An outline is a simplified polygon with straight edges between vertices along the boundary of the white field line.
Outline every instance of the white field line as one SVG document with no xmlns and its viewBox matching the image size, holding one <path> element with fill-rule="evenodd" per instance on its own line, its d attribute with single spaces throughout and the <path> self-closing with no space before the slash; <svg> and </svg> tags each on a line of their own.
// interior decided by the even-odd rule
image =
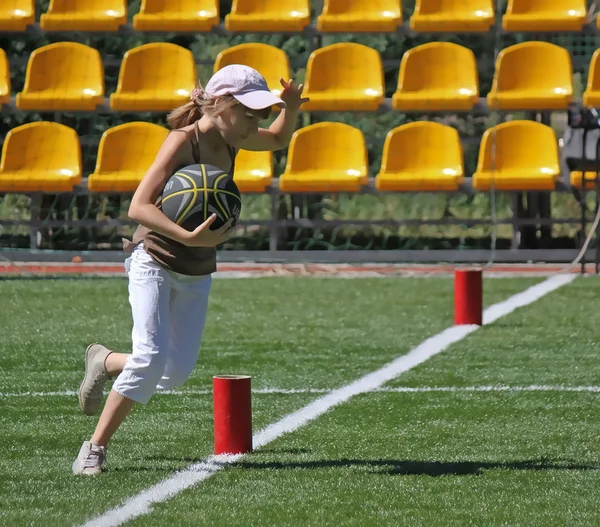
<svg viewBox="0 0 600 527">
<path fill-rule="evenodd" d="M 353 396 L 378 389 L 387 382 L 438 354 L 477 330 L 480 326 L 467 325 L 450 327 L 438 334 L 427 339 L 414 349 L 379 369 L 345 386 L 320 397 L 299 410 L 288 415 L 253 436 L 253 447 L 257 449 L 288 433 L 295 431 L 323 414 L 333 407 L 348 401 Z M 125 501 L 122 505 L 107 511 L 103 514 L 85 523 L 85 527 L 107 527 L 120 525 L 127 521 L 151 513 L 154 504 L 163 502 L 206 479 L 222 468 L 239 460 L 244 454 L 211 456 L 205 460 L 194 464 Z M 530 304 L 547 294 L 574 280 L 575 275 L 556 275 L 487 309 L 484 313 L 484 324 L 488 324 L 520 307 Z"/>
<path fill-rule="evenodd" d="M 600 386 L 536 385 L 517 386 L 505 385 L 482 385 L 480 386 L 420 386 L 412 387 L 406 386 L 378 388 L 370 391 L 377 393 L 439 393 L 490 392 L 579 392 L 600 393 Z M 331 394 L 335 389 L 316 388 L 294 389 L 269 388 L 252 390 L 252 395 L 277 394 L 281 395 L 300 394 Z M 76 391 L 69 390 L 58 392 L 28 392 L 0 393 L 0 398 L 37 397 L 72 397 L 77 395 Z M 190 396 L 212 395 L 212 391 L 204 388 L 199 390 L 168 390 L 156 392 L 155 397 L 163 395 Z"/>
</svg>

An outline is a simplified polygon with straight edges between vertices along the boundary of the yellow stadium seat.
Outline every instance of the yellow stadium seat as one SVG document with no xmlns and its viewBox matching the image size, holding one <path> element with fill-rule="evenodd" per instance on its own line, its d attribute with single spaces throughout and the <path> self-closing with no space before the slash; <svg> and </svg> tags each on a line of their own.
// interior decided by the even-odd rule
<svg viewBox="0 0 600 527">
<path fill-rule="evenodd" d="M 22 125 L 9 131 L 4 142 L 0 167 L 0 192 L 71 192 L 74 186 L 80 183 L 82 170 L 81 151 L 77 133 L 73 129 L 58 123 L 41 121 Z"/>
<path fill-rule="evenodd" d="M 40 25 L 42 29 L 54 31 L 117 31 L 119 27 L 127 23 L 126 0 L 51 0 L 48 11 L 40 16 Z"/>
<path fill-rule="evenodd" d="M 414 12 L 410 19 L 410 26 L 412 30 L 419 32 L 487 32 L 494 23 L 495 18 L 492 0 L 417 0 Z"/>
<path fill-rule="evenodd" d="M 600 49 L 596 49 L 591 60 L 587 83 L 587 87 L 583 95 L 583 102 L 586 107 L 595 108 L 600 106 Z"/>
<path fill-rule="evenodd" d="M 368 171 L 367 152 L 363 133 L 358 129 L 344 123 L 322 122 L 299 129 L 295 132 L 289 146 L 287 165 L 284 172 L 280 177 L 280 189 L 284 192 L 336 192 L 340 191 L 355 192 L 368 182 Z"/>
<path fill-rule="evenodd" d="M 583 172 L 579 171 L 574 171 L 570 173 L 570 185 L 576 188 L 582 189 L 585 181 L 585 190 L 597 190 L 600 185 L 600 176 L 597 172 L 591 171 L 587 171 Z"/>
<path fill-rule="evenodd" d="M 405 111 L 469 111 L 479 101 L 479 84 L 476 60 L 473 52 L 467 48 L 450 42 L 434 42 L 421 45 L 407 51 L 402 58 L 397 89 L 392 98 L 393 108 Z"/>
<path fill-rule="evenodd" d="M 219 0 L 142 0 L 140 12 L 133 16 L 133 29 L 144 31 L 210 31 L 213 26 L 219 25 Z"/>
<path fill-rule="evenodd" d="M 381 170 L 376 177 L 376 186 L 379 191 L 457 191 L 463 180 L 464 172 L 462 146 L 458 132 L 452 127 L 433 122 L 414 122 L 397 127 L 388 133 L 384 146 Z"/>
<path fill-rule="evenodd" d="M 310 101 L 301 107 L 307 111 L 373 111 L 378 109 L 384 100 L 384 87 L 383 68 L 380 55 L 376 50 L 361 44 L 353 43 L 339 43 L 320 48 L 312 52 L 308 60 L 306 78 L 303 93 L 304 97 L 310 97 Z"/>
<path fill-rule="evenodd" d="M 9 102 L 10 98 L 11 90 L 11 85 L 9 68 L 8 59 L 6 54 L 3 49 L 0 49 L 0 105 L 4 104 Z"/>
<path fill-rule="evenodd" d="M 362 0 L 325 0 L 322 13 L 317 19 L 317 27 L 319 31 L 332 32 L 394 32 L 402 22 L 401 0 L 370 0 L 366 2 Z"/>
<path fill-rule="evenodd" d="M 117 89 L 115 93 L 110 96 L 110 105 L 112 109 L 120 111 L 168 111 L 189 101 L 191 92 L 195 85 L 197 78 L 194 58 L 190 50 L 171 43 L 150 43 L 132 49 L 126 52 L 120 69 Z"/>
<path fill-rule="evenodd" d="M 160 147 L 169 133 L 167 129 L 155 124 L 144 122 L 132 122 L 114 127 L 104 132 L 100 141 L 96 166 L 94 173 L 89 176 L 88 183 L 89 190 L 95 192 L 134 192 L 150 166 L 153 162 Z"/>
<path fill-rule="evenodd" d="M 236 156 L 235 165 L 235 173 L 234 178 L 237 185 L 241 193 L 264 192 L 271 183 L 273 176 L 273 155 L 271 151 L 250 151 L 240 150 Z"/>
<path fill-rule="evenodd" d="M 82 44 L 71 42 L 60 42 L 35 49 L 29 58 L 23 91 L 17 94 L 16 104 L 19 109 L 28 110 L 51 110 L 94 111 L 98 105 L 104 102 L 104 74 L 100 53 L 95 49 Z"/>
<path fill-rule="evenodd" d="M 22 32 L 26 30 L 27 26 L 35 23 L 35 15 L 34 0 L 2 0 L 0 3 L 0 31 L 15 32 Z"/>
<path fill-rule="evenodd" d="M 308 0 L 233 0 L 231 12 L 225 18 L 226 29 L 231 31 L 254 32 L 276 32 L 280 31 L 293 32 L 301 32 L 310 23 L 310 8 Z"/>
<path fill-rule="evenodd" d="M 581 31 L 587 20 L 587 13 L 586 0 L 509 0 L 506 12 L 502 20 L 503 30 L 520 32 L 525 31 Z"/>
<path fill-rule="evenodd" d="M 488 106 L 493 109 L 504 110 L 541 110 L 566 109 L 573 99 L 572 65 L 570 56 L 567 50 L 556 45 L 544 42 L 526 42 L 508 47 L 501 51 L 498 57 L 491 92 L 487 95 Z"/>
<path fill-rule="evenodd" d="M 226 66 L 233 64 L 244 64 L 258 70 L 264 77 L 270 89 L 279 96 L 283 88 L 278 78 L 282 77 L 287 81 L 291 78 L 288 56 L 283 50 L 270 45 L 259 43 L 246 43 L 230 47 L 218 54 L 214 64 L 214 73 Z"/>
<path fill-rule="evenodd" d="M 536 122 L 522 120 L 503 123 L 486 131 L 483 136 L 480 148 L 477 170 L 473 176 L 473 188 L 480 190 L 488 190 L 491 186 L 498 190 L 514 191 L 539 190 L 554 190 L 560 174 L 558 143 L 552 127 Z"/>
</svg>

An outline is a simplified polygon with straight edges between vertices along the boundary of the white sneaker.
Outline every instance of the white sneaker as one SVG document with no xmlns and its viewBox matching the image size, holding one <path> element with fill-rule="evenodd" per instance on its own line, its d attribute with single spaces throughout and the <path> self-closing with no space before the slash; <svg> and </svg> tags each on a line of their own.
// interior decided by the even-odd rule
<svg viewBox="0 0 600 527">
<path fill-rule="evenodd" d="M 78 475 L 89 475 L 91 476 L 100 474 L 102 471 L 102 465 L 107 461 L 107 452 L 105 447 L 99 445 L 93 444 L 89 441 L 84 441 L 77 458 L 72 465 L 73 474 Z"/>
<path fill-rule="evenodd" d="M 85 375 L 83 381 L 80 386 L 78 395 L 81 410 L 87 415 L 93 415 L 97 413 L 102 403 L 104 386 L 109 377 L 105 367 L 105 359 L 112 352 L 105 347 L 99 344 L 92 344 L 86 349 L 85 360 Z"/>
</svg>

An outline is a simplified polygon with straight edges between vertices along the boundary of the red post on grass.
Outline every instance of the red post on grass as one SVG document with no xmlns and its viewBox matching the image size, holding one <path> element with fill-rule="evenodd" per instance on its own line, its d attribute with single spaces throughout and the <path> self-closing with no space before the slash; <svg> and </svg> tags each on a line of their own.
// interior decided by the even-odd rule
<svg viewBox="0 0 600 527">
<path fill-rule="evenodd" d="M 251 388 L 251 377 L 247 376 L 227 375 L 213 376 L 214 414 L 214 454 L 238 454 L 252 451 Z"/>
<path fill-rule="evenodd" d="M 482 325 L 482 269 L 478 268 L 460 269 L 455 270 L 454 289 L 454 306 L 455 314 L 454 319 L 456 325 L 462 325 L 469 324 Z"/>
</svg>

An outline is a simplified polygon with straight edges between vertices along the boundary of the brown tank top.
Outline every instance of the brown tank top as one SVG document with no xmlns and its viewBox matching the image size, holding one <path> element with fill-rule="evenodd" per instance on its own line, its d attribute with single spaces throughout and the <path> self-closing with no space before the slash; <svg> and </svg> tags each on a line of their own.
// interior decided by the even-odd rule
<svg viewBox="0 0 600 527">
<path fill-rule="evenodd" d="M 195 276 L 211 274 L 216 271 L 216 247 L 189 247 L 165 236 L 149 229 L 143 225 L 139 225 L 134 233 L 132 241 L 123 239 L 123 248 L 126 253 L 131 253 L 137 245 L 143 242 L 145 251 L 160 265 L 166 269 L 182 274 Z M 200 153 L 199 134 L 197 124 L 195 128 L 196 141 L 190 139 L 194 161 L 200 164 Z M 235 150 L 232 146 L 230 150 L 231 164 L 230 173 L 233 177 L 235 166 Z M 160 208 L 160 196 L 155 205 Z M 186 133 L 182 130 L 173 130 L 173 132 Z"/>
</svg>

